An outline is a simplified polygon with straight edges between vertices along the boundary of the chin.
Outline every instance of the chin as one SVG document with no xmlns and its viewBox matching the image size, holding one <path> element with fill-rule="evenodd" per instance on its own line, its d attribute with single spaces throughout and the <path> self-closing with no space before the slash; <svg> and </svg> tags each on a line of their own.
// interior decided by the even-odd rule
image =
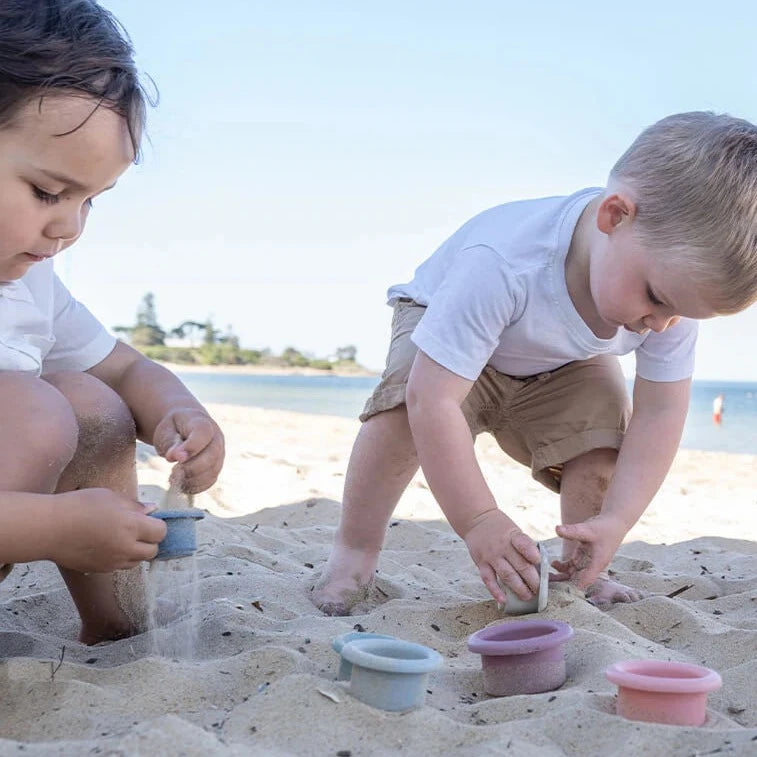
<svg viewBox="0 0 757 757">
<path fill-rule="evenodd" d="M 17 280 L 21 278 L 29 271 L 33 264 L 33 263 L 22 266 L 16 265 L 10 268 L 4 270 L 0 268 L 0 281 L 8 282 Z"/>
</svg>

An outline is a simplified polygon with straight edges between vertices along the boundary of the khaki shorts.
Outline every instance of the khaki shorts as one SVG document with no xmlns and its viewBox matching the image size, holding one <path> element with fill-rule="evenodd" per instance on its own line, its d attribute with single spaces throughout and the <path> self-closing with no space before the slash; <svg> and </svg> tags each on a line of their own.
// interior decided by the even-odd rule
<svg viewBox="0 0 757 757">
<path fill-rule="evenodd" d="M 600 355 L 587 360 L 569 363 L 555 370 L 524 378 L 511 377 L 486 366 L 461 406 L 473 437 L 484 431 L 491 433 L 503 451 L 517 461 L 531 468 L 533 478 L 558 493 L 564 463 L 594 449 L 605 448 L 619 449 L 631 414 L 631 406 L 622 372 L 617 357 Z M 400 300 L 395 306 L 392 324 L 392 334 L 386 366 L 380 382 L 367 402 L 359 420 L 365 421 L 376 414 L 404 404 L 408 378 L 417 350 L 410 337 L 426 309 L 410 300 Z"/>
</svg>

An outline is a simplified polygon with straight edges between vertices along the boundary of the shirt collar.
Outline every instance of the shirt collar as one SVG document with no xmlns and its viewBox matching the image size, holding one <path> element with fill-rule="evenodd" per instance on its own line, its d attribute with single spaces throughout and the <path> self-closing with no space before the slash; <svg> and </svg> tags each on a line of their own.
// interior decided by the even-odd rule
<svg viewBox="0 0 757 757">
<path fill-rule="evenodd" d="M 0 296 L 4 297 L 9 300 L 32 303 L 33 298 L 30 290 L 22 280 L 15 280 L 8 282 L 0 282 Z"/>
</svg>

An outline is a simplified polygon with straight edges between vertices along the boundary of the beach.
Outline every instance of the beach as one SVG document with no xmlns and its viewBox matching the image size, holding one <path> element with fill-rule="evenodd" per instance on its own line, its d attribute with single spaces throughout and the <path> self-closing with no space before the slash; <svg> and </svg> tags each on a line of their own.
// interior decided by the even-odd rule
<svg viewBox="0 0 757 757">
<path fill-rule="evenodd" d="M 309 367 L 246 364 L 236 365 L 232 364 L 212 365 L 191 364 L 156 361 L 172 372 L 186 374 L 192 373 L 197 374 L 269 376 L 339 376 L 366 377 L 379 376 L 380 372 L 368 369 L 357 364 L 349 367 L 343 364 L 335 367 L 331 370 Z"/>
<path fill-rule="evenodd" d="M 76 612 L 55 567 L 48 563 L 18 565 L 0 587 L 0 754 L 65 755 L 394 755 L 676 755 L 757 753 L 757 456 L 681 449 L 665 483 L 644 516 L 630 533 L 611 566 L 618 579 L 646 593 L 642 601 L 599 611 L 567 585 L 553 585 L 542 617 L 569 622 L 576 634 L 566 645 L 567 681 L 554 692 L 497 698 L 484 694 L 480 658 L 467 650 L 466 639 L 473 632 L 506 618 L 486 591 L 462 541 L 450 530 L 421 475 L 416 477 L 402 499 L 389 528 L 373 594 L 347 618 L 324 617 L 310 602 L 309 593 L 328 555 L 339 514 L 344 472 L 358 423 L 347 418 L 213 404 L 209 409 L 227 435 L 227 461 L 217 483 L 193 502 L 208 514 L 198 525 L 197 557 L 173 562 L 173 589 L 190 598 L 192 610 L 167 619 L 160 637 L 190 640 L 163 653 L 150 633 L 93 648 L 78 644 Z M 335 637 L 357 628 L 392 635 L 431 647 L 443 655 L 444 667 L 430 676 L 424 707 L 403 713 L 378 711 L 350 696 L 347 684 L 335 680 L 339 659 L 330 646 Z M 710 695 L 705 726 L 681 727 L 628 721 L 615 714 L 615 689 L 603 672 L 614 661 L 645 658 L 700 663 L 721 673 L 724 686 Z M 525 469 L 506 458 L 489 436 L 477 440 L 478 460 L 499 504 L 532 538 L 545 542 L 553 558 L 558 556 L 559 499 L 533 481 Z M 138 475 L 145 498 L 167 484 L 169 466 L 146 445 L 139 445 Z"/>
</svg>

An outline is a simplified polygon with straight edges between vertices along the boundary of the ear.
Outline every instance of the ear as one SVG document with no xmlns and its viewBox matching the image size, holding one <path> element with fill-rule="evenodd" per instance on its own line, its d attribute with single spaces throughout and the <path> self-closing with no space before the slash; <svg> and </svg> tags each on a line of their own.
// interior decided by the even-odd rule
<svg viewBox="0 0 757 757">
<path fill-rule="evenodd" d="M 625 222 L 630 223 L 636 215 L 636 204 L 628 195 L 617 193 L 613 193 L 603 199 L 597 211 L 597 226 L 599 230 L 606 234 L 610 234 L 619 226 Z"/>
</svg>

